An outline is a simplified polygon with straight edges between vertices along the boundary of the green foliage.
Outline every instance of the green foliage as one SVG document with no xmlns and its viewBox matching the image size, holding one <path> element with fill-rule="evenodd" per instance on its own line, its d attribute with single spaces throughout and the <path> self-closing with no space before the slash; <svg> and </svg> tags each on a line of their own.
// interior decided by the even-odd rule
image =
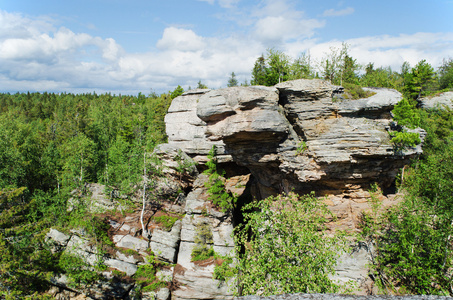
<svg viewBox="0 0 453 300">
<path fill-rule="evenodd" d="M 196 164 L 193 160 L 189 159 L 188 158 L 182 151 L 183 150 L 178 149 L 178 152 L 174 159 L 177 163 L 176 170 L 179 174 L 181 178 L 184 175 L 190 174 L 193 168 Z"/>
<path fill-rule="evenodd" d="M 175 89 L 170 95 L 171 99 L 174 99 L 179 96 L 183 94 L 184 92 L 184 90 L 179 84 Z"/>
<path fill-rule="evenodd" d="M 109 238 L 107 232 L 110 227 L 109 223 L 105 219 L 87 211 L 83 205 L 80 205 L 70 213 L 67 217 L 67 222 L 66 226 L 70 228 L 82 228 L 92 240 L 92 243 L 98 246 L 98 250 L 101 250 L 102 245 L 107 245 L 114 246 L 113 242 Z"/>
<path fill-rule="evenodd" d="M 202 80 L 199 80 L 197 85 L 197 89 L 208 89 L 208 87 L 204 84 L 200 81 Z"/>
<path fill-rule="evenodd" d="M 447 89 L 453 89 L 453 59 L 449 58 L 448 60 L 444 59 L 442 64 L 439 68 L 438 72 L 439 78 L 439 88 L 440 90 Z"/>
<path fill-rule="evenodd" d="M 387 68 L 381 67 L 374 70 L 374 63 L 368 63 L 365 68 L 365 75 L 361 76 L 359 81 L 361 86 L 370 87 L 381 87 L 390 88 L 394 89 L 401 90 L 403 83 L 403 75 L 396 72 L 392 71 L 391 67 L 385 67 Z"/>
<path fill-rule="evenodd" d="M 272 86 L 280 82 L 304 78 L 314 78 L 314 72 L 310 60 L 310 55 L 303 53 L 301 56 L 294 60 L 289 56 L 278 50 L 268 48 L 266 56 L 262 55 L 256 61 L 252 73 L 251 85 L 257 85 Z"/>
<path fill-rule="evenodd" d="M 50 223 L 57 220 L 54 214 L 56 210 L 50 201 L 47 203 L 50 207 L 48 209 L 51 213 L 47 214 L 46 207 L 40 206 L 36 199 L 30 200 L 27 188 L 23 187 L 19 188 L 9 187 L 0 189 L 0 208 L 1 212 L 0 225 L 0 285 L 6 297 L 14 295 L 19 298 L 25 298 L 36 292 L 41 292 L 48 289 L 49 285 L 46 279 L 51 272 L 58 271 L 54 261 L 58 261 L 58 256 L 54 255 L 43 243 L 43 238 Z"/>
<path fill-rule="evenodd" d="M 252 71 L 252 76 L 251 85 L 268 85 L 267 82 L 267 71 L 266 60 L 263 55 L 259 57 L 258 57 L 254 65 L 254 67 Z"/>
<path fill-rule="evenodd" d="M 452 267 L 451 248 L 451 243 L 448 237 L 451 232 L 451 219 L 445 219 L 443 215 L 438 218 L 432 217 L 439 212 L 419 199 L 407 197 L 403 204 L 386 215 L 384 220 L 387 227 L 379 236 L 377 240 L 378 252 L 375 263 L 378 274 L 383 274 L 380 278 L 382 285 L 395 289 L 399 289 L 415 294 L 439 294 L 448 295 L 452 279 L 448 271 Z"/>
<path fill-rule="evenodd" d="M 420 119 L 419 110 L 416 109 L 416 101 L 407 99 L 408 98 L 403 98 L 398 104 L 394 106 L 394 109 L 392 110 L 393 118 L 400 126 L 404 126 L 410 128 L 414 128 L 420 126 Z"/>
<path fill-rule="evenodd" d="M 290 67 L 290 71 L 288 80 L 315 78 L 314 73 L 313 67 L 311 64 L 311 57 L 309 53 L 308 54 L 304 52 L 297 58 L 293 61 Z"/>
<path fill-rule="evenodd" d="M 296 150 L 296 155 L 302 155 L 307 149 L 308 148 L 305 141 L 300 141 L 302 142 L 298 143 L 298 146 Z"/>
<path fill-rule="evenodd" d="M 248 204 L 244 208 L 244 214 L 245 222 L 235 229 L 238 248 L 236 271 L 244 295 L 255 294 L 259 291 L 263 295 L 290 293 L 326 293 L 339 291 L 340 287 L 329 279 L 329 275 L 334 273 L 334 269 L 338 255 L 344 249 L 344 240 L 339 234 L 329 238 L 323 229 L 329 211 L 323 203 L 313 196 L 306 196 L 300 197 L 293 192 L 285 196 L 270 197 L 261 201 Z"/>
<path fill-rule="evenodd" d="M 230 87 L 238 86 L 238 79 L 237 81 L 236 76 L 234 72 L 232 72 L 231 75 L 231 77 L 229 78 L 227 86 Z"/>
<path fill-rule="evenodd" d="M 452 295 L 452 288 L 453 246 L 451 238 L 453 225 L 453 172 L 450 166 L 453 162 L 453 116 L 450 110 L 419 111 L 420 119 L 420 126 L 427 131 L 424 148 L 424 154 L 408 168 L 401 179 L 401 185 L 404 195 L 401 204 L 389 210 L 380 218 L 375 218 L 380 225 L 372 231 L 377 253 L 374 263 L 375 274 L 382 288 L 391 290 L 398 293 L 446 295 Z"/>
<path fill-rule="evenodd" d="M 216 259 L 221 261 L 221 263 L 216 265 L 214 268 L 213 278 L 218 280 L 222 282 L 224 282 L 231 278 L 235 276 L 235 271 L 233 265 L 233 258 L 230 256 L 222 256 L 217 254 L 213 254 Z"/>
<path fill-rule="evenodd" d="M 213 248 L 205 245 L 198 245 L 194 247 L 191 254 L 191 261 L 200 261 L 208 259 L 214 257 L 215 253 Z"/>
<path fill-rule="evenodd" d="M 346 53 L 344 56 L 343 60 L 342 71 L 342 85 L 349 84 L 357 84 L 359 79 L 358 75 L 355 73 L 360 69 L 360 65 L 357 63 L 356 59 L 354 59 Z"/>
<path fill-rule="evenodd" d="M 381 221 L 380 217 L 379 212 L 382 206 L 379 196 L 382 192 L 377 184 L 378 183 L 374 183 L 369 191 L 370 197 L 368 201 L 372 209 L 371 212 L 363 211 L 360 217 L 360 221 L 359 226 L 361 229 L 361 236 L 368 242 L 372 242 L 376 239 L 379 229 L 382 224 L 379 222 Z"/>
<path fill-rule="evenodd" d="M 234 208 L 237 201 L 237 198 L 227 191 L 225 187 L 224 180 L 224 170 L 219 174 L 217 169 L 216 156 L 216 149 L 214 145 L 207 156 L 209 160 L 205 165 L 209 168 L 203 172 L 209 175 L 209 180 L 204 184 L 208 189 L 208 199 L 216 206 L 220 208 L 223 212 L 232 211 Z"/>
<path fill-rule="evenodd" d="M 137 272 L 133 275 L 136 280 L 136 284 L 140 286 L 142 291 L 145 292 L 154 291 L 162 287 L 168 286 L 166 282 L 161 280 L 156 276 L 156 272 L 164 266 L 164 264 L 158 261 L 156 257 L 152 254 L 146 258 L 147 263 L 138 266 Z"/>
<path fill-rule="evenodd" d="M 367 98 L 372 96 L 376 93 L 373 92 L 364 90 L 361 86 L 354 84 L 349 83 L 344 81 L 343 85 L 344 89 L 344 98 L 353 100 Z"/>
<path fill-rule="evenodd" d="M 165 230 L 170 231 L 174 224 L 179 218 L 174 216 L 166 215 L 160 215 L 162 216 L 153 217 L 153 221 L 160 224 Z"/>
<path fill-rule="evenodd" d="M 155 145 L 166 140 L 164 117 L 172 98 L 168 94 L 147 96 L 140 94 L 136 97 L 89 94 L 79 94 L 20 93 L 12 95 L 0 94 L 0 247 L 0 284 L 3 297 L 40 298 L 36 295 L 48 289 L 48 278 L 54 273 L 73 273 L 75 282 L 85 282 L 96 276 L 87 268 L 78 273 L 74 270 L 83 265 L 81 261 L 52 253 L 45 244 L 44 237 L 50 227 L 66 231 L 73 228 L 84 230 L 91 242 L 102 256 L 104 245 L 113 245 L 107 235 L 108 224 L 101 218 L 95 216 L 87 211 L 86 182 L 102 182 L 120 189 L 132 188 L 142 173 L 143 153 L 151 151 Z M 67 211 L 69 197 L 74 197 L 73 211 Z"/>
<path fill-rule="evenodd" d="M 290 71 L 290 59 L 287 55 L 280 51 L 273 49 L 269 49 L 267 55 L 267 59 L 268 67 L 266 71 L 266 85 L 272 86 L 281 82 L 288 80 Z"/>
<path fill-rule="evenodd" d="M 398 123 L 398 125 L 403 126 L 409 128 L 414 128 L 420 126 L 420 112 L 416 108 L 416 104 L 414 100 L 410 100 L 403 98 L 394 108 L 392 111 L 393 117 Z M 402 150 L 418 145 L 421 141 L 420 137 L 418 133 L 409 132 L 404 128 L 400 131 L 390 131 L 391 141 L 394 147 L 396 153 L 401 153 Z"/>
<path fill-rule="evenodd" d="M 427 60 L 421 60 L 405 77 L 405 82 L 404 91 L 407 96 L 412 99 L 417 99 L 421 97 L 427 89 L 429 85 L 434 79 L 434 70 L 430 64 L 425 61 Z"/>
<path fill-rule="evenodd" d="M 210 227 L 208 223 L 203 222 L 196 225 L 196 235 L 194 239 L 195 244 L 196 244 L 192 250 L 191 257 L 191 261 L 199 261 L 211 258 L 215 255 L 215 253 L 212 247 L 213 241 L 213 236 Z"/>
<path fill-rule="evenodd" d="M 398 153 L 405 149 L 412 147 L 414 147 L 422 142 L 418 133 L 407 132 L 403 131 L 401 132 L 393 131 L 388 133 L 392 136 L 391 141 L 391 142 L 394 146 L 394 150 Z"/>
<path fill-rule="evenodd" d="M 348 53 L 348 48 L 349 46 L 344 42 L 341 47 L 342 48 L 331 47 L 330 50 L 322 60 L 320 65 L 322 76 L 325 79 L 331 81 L 332 84 L 344 85 L 345 83 L 356 84 L 358 83 L 358 76 L 356 73 L 361 67 Z"/>
<path fill-rule="evenodd" d="M 128 275 L 124 272 L 114 269 L 113 271 L 112 269 L 112 274 L 115 276 L 120 278 L 123 277 L 127 276 Z"/>
<path fill-rule="evenodd" d="M 76 286 L 84 285 L 93 283 L 96 281 L 101 279 L 102 277 L 96 270 L 96 269 L 89 266 L 81 257 L 64 252 L 59 258 L 58 265 L 64 273 L 68 275 L 73 285 Z"/>
<path fill-rule="evenodd" d="M 138 251 L 137 251 L 133 249 L 126 249 L 122 250 L 123 253 L 129 255 L 139 255 Z"/>
</svg>

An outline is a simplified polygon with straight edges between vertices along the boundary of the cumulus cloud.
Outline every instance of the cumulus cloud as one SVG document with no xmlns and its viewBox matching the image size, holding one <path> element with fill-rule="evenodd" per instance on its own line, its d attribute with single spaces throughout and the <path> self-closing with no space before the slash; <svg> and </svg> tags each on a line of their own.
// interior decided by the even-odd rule
<svg viewBox="0 0 453 300">
<path fill-rule="evenodd" d="M 285 0 L 279 0 L 271 1 L 267 0 L 263 6 L 254 13 L 257 18 L 257 20 L 254 26 L 253 36 L 260 41 L 267 47 L 279 45 L 291 39 L 302 39 L 310 37 L 314 34 L 315 30 L 324 26 L 326 22 L 319 20 L 306 18 L 303 11 L 298 11 L 290 4 Z"/>
<path fill-rule="evenodd" d="M 157 47 L 162 50 L 174 50 L 191 51 L 195 51 L 203 49 L 206 45 L 203 40 L 204 39 L 191 30 L 173 27 L 169 27 L 164 30 L 162 38 L 157 42 Z"/>
<path fill-rule="evenodd" d="M 324 26 L 324 22 L 312 19 L 303 20 L 303 19 L 287 18 L 283 16 L 269 16 L 258 20 L 255 26 L 254 37 L 261 41 L 266 45 L 279 45 L 290 39 L 305 38 L 310 37 L 314 34 L 314 30 Z"/>
<path fill-rule="evenodd" d="M 10 89 L 25 90 L 54 90 L 60 86 L 60 91 L 68 89 L 72 90 L 80 86 L 87 86 L 92 90 L 93 84 L 96 83 L 108 85 L 107 82 L 103 83 L 104 72 L 111 68 L 110 62 L 119 56 L 123 50 L 113 39 L 103 39 L 83 33 L 75 33 L 65 27 L 55 28 L 52 23 L 44 18 L 32 19 L 16 14 L 0 11 L 0 72 L 8 77 L 2 81 Z"/>
<path fill-rule="evenodd" d="M 355 10 L 351 7 L 347 7 L 347 8 L 339 10 L 331 9 L 326 10 L 323 12 L 323 16 L 327 17 L 334 16 L 343 16 L 353 14 Z"/>
<path fill-rule="evenodd" d="M 3 87 L 12 92 L 18 91 L 97 92 L 127 93 L 132 94 L 154 90 L 160 92 L 172 90 L 178 85 L 195 87 L 199 79 L 211 88 L 225 87 L 230 73 L 234 71 L 239 81 L 250 80 L 250 72 L 257 57 L 266 51 L 266 48 L 276 46 L 293 57 L 297 57 L 302 51 L 309 51 L 314 62 L 318 61 L 328 52 L 330 47 L 341 47 L 341 41 L 332 41 L 320 43 L 315 34 L 317 28 L 324 26 L 323 21 L 306 18 L 303 12 L 295 10 L 286 0 L 266 1 L 259 7 L 248 13 L 250 24 L 243 27 L 249 31 L 218 37 L 202 36 L 193 30 L 170 26 L 164 29 L 161 37 L 156 43 L 156 50 L 138 53 L 128 53 L 112 38 L 102 38 L 83 33 L 77 33 L 63 27 L 56 27 L 52 21 L 45 18 L 30 19 L 21 15 L 8 13 L 0 10 L 0 81 Z M 350 47 L 350 54 L 362 64 L 374 62 L 376 66 L 390 66 L 397 71 L 405 60 L 414 65 L 421 59 L 426 59 L 434 66 L 438 66 L 443 58 L 451 56 L 453 45 L 453 33 L 415 33 L 417 34 L 390 36 L 388 35 L 370 36 L 346 40 Z"/>
<path fill-rule="evenodd" d="M 344 41 L 349 47 L 349 54 L 358 61 L 362 66 L 372 61 L 376 67 L 385 67 L 389 66 L 394 70 L 399 71 L 401 66 L 405 61 L 409 62 L 411 66 L 415 66 L 420 60 L 425 59 L 435 67 L 439 66 L 444 58 L 451 56 L 451 50 L 453 47 L 453 33 L 417 33 L 413 34 L 403 34 L 395 36 L 385 35 L 361 37 Z M 324 43 L 312 44 L 308 46 L 311 54 L 314 59 L 320 61 L 323 56 L 330 52 L 330 47 L 339 48 L 343 45 L 341 41 L 332 41 Z"/>
</svg>

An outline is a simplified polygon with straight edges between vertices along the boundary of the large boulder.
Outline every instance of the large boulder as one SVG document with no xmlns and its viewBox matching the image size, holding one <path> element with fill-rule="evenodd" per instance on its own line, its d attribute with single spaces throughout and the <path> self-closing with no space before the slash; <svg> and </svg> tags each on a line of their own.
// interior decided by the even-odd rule
<svg viewBox="0 0 453 300">
<path fill-rule="evenodd" d="M 423 99 L 419 99 L 419 102 L 423 108 L 428 109 L 436 109 L 438 108 L 443 109 L 444 107 L 453 108 L 453 92 L 449 91 L 451 92 L 445 92 L 435 96 L 422 98 Z"/>
<path fill-rule="evenodd" d="M 196 161 L 203 160 L 211 149 L 214 144 L 220 153 L 222 153 L 224 145 L 222 141 L 211 141 L 206 139 L 206 123 L 197 116 L 197 107 L 200 97 L 211 91 L 208 89 L 197 89 L 189 91 L 174 99 L 165 117 L 166 130 L 169 144 L 173 145 L 181 149 L 186 153 L 194 157 Z"/>
</svg>

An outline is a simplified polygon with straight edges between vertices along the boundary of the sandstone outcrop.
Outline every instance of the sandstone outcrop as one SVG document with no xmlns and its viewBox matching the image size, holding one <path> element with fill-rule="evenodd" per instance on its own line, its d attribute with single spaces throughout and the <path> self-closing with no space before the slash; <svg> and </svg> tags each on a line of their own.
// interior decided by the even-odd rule
<svg viewBox="0 0 453 300">
<path fill-rule="evenodd" d="M 427 109 L 442 108 L 445 106 L 449 108 L 453 108 L 453 92 L 445 92 L 435 96 L 422 98 L 418 101 L 423 108 Z"/>
<path fill-rule="evenodd" d="M 226 188 L 244 199 L 262 199 L 268 196 L 293 191 L 304 194 L 313 191 L 325 201 L 337 219 L 329 225 L 333 230 L 338 228 L 355 231 L 362 211 L 369 210 L 370 186 L 376 182 L 385 193 L 379 196 L 384 206 L 391 206 L 399 200 L 392 192 L 392 185 L 399 170 L 413 157 L 421 153 L 421 147 L 408 148 L 396 154 L 390 139 L 389 131 L 399 129 L 392 121 L 390 112 L 402 97 L 397 91 L 386 89 L 371 89 L 375 94 L 368 99 L 348 100 L 339 97 L 343 89 L 321 80 L 298 80 L 278 84 L 274 87 L 234 87 L 216 90 L 192 90 L 174 99 L 165 118 L 168 143 L 157 146 L 152 156 L 152 169 L 147 180 L 147 210 L 145 214 L 147 230 L 151 233 L 149 240 L 142 238 L 138 213 L 108 220 L 113 230 L 112 238 L 117 248 L 125 249 L 104 257 L 105 263 L 111 268 L 133 275 L 151 249 L 159 260 L 174 264 L 174 267 L 162 271 L 172 284 L 149 294 L 144 298 L 171 299 L 233 299 L 233 292 L 229 285 L 213 279 L 214 266 L 219 262 L 214 259 L 192 262 L 192 252 L 197 243 L 197 235 L 202 227 L 204 233 L 210 236 L 206 245 L 220 255 L 234 254 L 233 226 L 241 221 L 240 203 L 235 211 L 224 212 L 213 206 L 208 199 L 206 184 L 208 177 L 202 173 L 208 160 L 207 155 L 214 145 L 218 151 L 217 162 L 226 172 Z M 337 267 L 336 281 L 354 280 L 363 286 L 362 292 L 370 289 L 367 266 L 370 259 L 370 249 L 363 245 L 358 245 L 355 252 L 343 256 Z M 54 242 L 54 251 L 72 251 L 90 261 L 98 257 L 95 249 L 91 248 L 82 235 L 74 233 L 68 235 L 52 230 L 47 237 Z M 92 195 L 90 208 L 115 209 L 116 202 L 104 194 L 102 186 L 89 186 Z M 161 215 L 176 216 L 178 220 L 169 228 L 163 228 L 154 218 Z M 143 190 L 138 190 L 135 201 L 141 201 Z M 127 249 L 135 251 L 137 255 L 127 255 Z M 127 286 L 131 294 L 133 289 Z"/>
<path fill-rule="evenodd" d="M 379 198 L 385 207 L 394 205 L 399 198 L 392 194 L 392 186 L 399 170 L 413 157 L 421 153 L 421 146 L 407 149 L 397 154 L 390 140 L 389 131 L 399 129 L 392 121 L 390 110 L 403 98 L 398 91 L 387 89 L 368 89 L 376 94 L 366 99 L 348 100 L 338 96 L 343 89 L 321 80 L 298 80 L 281 83 L 273 87 L 235 87 L 217 90 L 198 90 L 186 93 L 174 100 L 166 117 L 168 143 L 181 149 L 202 165 L 210 148 L 215 145 L 219 154 L 218 161 L 230 176 L 250 174 L 251 196 L 260 199 L 279 193 L 293 191 L 304 193 L 315 191 L 318 196 L 327 196 L 325 202 L 339 219 L 330 225 L 333 229 L 357 230 L 360 214 L 369 209 L 370 186 L 377 182 L 386 195 Z M 338 264 L 336 280 L 351 280 L 367 285 L 367 266 L 370 254 L 368 249 L 359 248 L 355 253 L 343 257 L 347 264 Z M 195 187 L 185 207 L 192 213 L 201 213 L 192 208 L 200 207 L 200 196 Z M 181 245 L 185 245 L 188 236 L 183 228 Z M 203 289 L 186 280 L 185 285 L 195 289 Z M 422 140 L 425 133 L 419 130 Z M 371 287 L 361 286 L 365 290 Z"/>
<path fill-rule="evenodd" d="M 412 156 L 420 153 L 420 149 L 407 149 L 403 156 L 395 154 L 389 135 L 391 117 L 389 112 L 402 97 L 397 91 L 386 89 L 372 89 L 376 94 L 368 99 L 350 100 L 339 100 L 333 97 L 340 89 L 323 80 L 297 80 L 278 84 L 276 87 L 237 87 L 184 94 L 174 100 L 166 117 L 168 140 L 169 144 L 177 146 L 200 162 L 206 161 L 205 156 L 209 148 L 216 144 L 218 152 L 221 156 L 220 162 L 230 162 L 248 169 L 257 182 L 258 198 L 293 189 L 299 192 L 316 191 L 320 194 L 341 194 L 358 185 L 368 187 L 370 183 L 377 182 L 385 189 L 391 185 L 398 171 Z M 180 132 L 185 127 L 185 133 Z"/>
</svg>

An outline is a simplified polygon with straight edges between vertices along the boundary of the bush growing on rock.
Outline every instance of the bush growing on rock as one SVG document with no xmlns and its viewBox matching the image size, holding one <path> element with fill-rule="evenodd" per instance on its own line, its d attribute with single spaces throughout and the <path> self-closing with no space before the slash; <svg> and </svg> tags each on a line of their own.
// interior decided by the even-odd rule
<svg viewBox="0 0 453 300">
<path fill-rule="evenodd" d="M 209 179 L 206 183 L 207 191 L 209 196 L 208 199 L 211 200 L 214 205 L 218 207 L 224 212 L 230 211 L 234 209 L 237 199 L 226 190 L 223 178 L 226 172 L 222 171 L 218 172 L 217 168 L 216 157 L 216 149 L 214 145 L 208 155 L 209 161 L 205 164 L 208 168 L 204 173 L 209 175 Z"/>
<path fill-rule="evenodd" d="M 191 261 L 199 261 L 207 259 L 214 256 L 215 254 L 212 246 L 213 242 L 213 236 L 209 224 L 203 222 L 198 224 L 196 228 L 196 235 L 194 239 L 195 244 L 196 244 L 192 250 L 191 257 Z"/>
<path fill-rule="evenodd" d="M 411 111 L 404 111 L 400 109 L 396 115 L 409 126 L 419 125 L 427 131 L 423 156 L 414 161 L 401 178 L 401 187 L 403 191 L 402 202 L 397 206 L 388 211 L 381 217 L 374 217 L 372 222 L 379 225 L 366 232 L 368 236 L 372 236 L 376 247 L 376 253 L 373 267 L 375 271 L 376 281 L 384 291 L 390 291 L 402 294 L 426 294 L 453 295 L 453 276 L 452 272 L 453 262 L 453 245 L 452 241 L 453 221 L 453 172 L 451 166 L 453 162 L 453 115 L 450 110 L 417 111 L 414 107 Z"/>
<path fill-rule="evenodd" d="M 335 265 L 340 252 L 345 249 L 345 240 L 341 234 L 327 236 L 324 227 L 329 211 L 323 203 L 312 195 L 300 196 L 294 193 L 267 198 L 261 201 L 248 204 L 244 208 L 244 223 L 235 229 L 238 246 L 237 264 L 234 268 L 243 295 L 260 293 L 267 295 L 302 292 L 307 293 L 330 293 L 339 291 L 341 287 L 330 279 L 329 275 L 333 274 Z"/>
</svg>

